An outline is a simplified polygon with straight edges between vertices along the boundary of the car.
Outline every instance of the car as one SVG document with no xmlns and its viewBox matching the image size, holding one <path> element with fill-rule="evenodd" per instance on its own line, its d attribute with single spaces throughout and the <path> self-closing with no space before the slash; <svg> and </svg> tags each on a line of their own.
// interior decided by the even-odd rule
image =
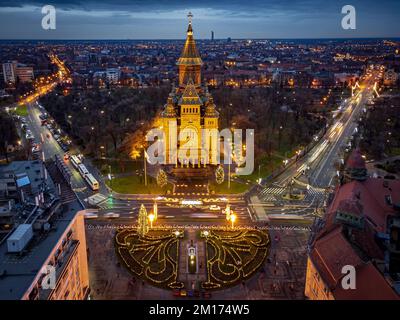
<svg viewBox="0 0 400 320">
<path fill-rule="evenodd" d="M 180 292 L 180 296 L 185 297 L 187 296 L 187 294 L 186 290 L 181 290 Z"/>
<path fill-rule="evenodd" d="M 87 219 L 93 219 L 98 218 L 98 214 L 91 212 L 87 212 L 84 214 L 84 218 Z"/>
<path fill-rule="evenodd" d="M 64 159 L 65 161 L 69 159 L 70 156 L 68 152 L 67 151 L 64 155 Z"/>
<path fill-rule="evenodd" d="M 179 289 L 175 289 L 173 292 L 173 296 L 175 297 L 179 297 L 180 295 L 180 290 Z"/>
<path fill-rule="evenodd" d="M 67 145 L 63 144 L 60 145 L 62 150 L 65 152 L 69 151 L 69 147 Z"/>
<path fill-rule="evenodd" d="M 221 210 L 220 206 L 216 205 L 210 205 L 209 208 L 210 209 L 208 210 L 217 211 Z"/>
<path fill-rule="evenodd" d="M 119 218 L 120 216 L 121 215 L 113 212 L 107 212 L 109 213 L 105 213 L 104 216 L 106 218 Z"/>
</svg>

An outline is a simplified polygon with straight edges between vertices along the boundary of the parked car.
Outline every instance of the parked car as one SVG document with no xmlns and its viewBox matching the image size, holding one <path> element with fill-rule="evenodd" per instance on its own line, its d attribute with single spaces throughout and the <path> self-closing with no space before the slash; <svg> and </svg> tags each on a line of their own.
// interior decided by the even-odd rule
<svg viewBox="0 0 400 320">
<path fill-rule="evenodd" d="M 107 212 L 109 213 L 105 213 L 104 216 L 106 218 L 119 218 L 120 216 L 121 215 L 113 212 Z"/>
<path fill-rule="evenodd" d="M 88 212 L 84 214 L 84 218 L 87 219 L 93 219 L 98 218 L 98 214 L 90 212 Z"/>
<path fill-rule="evenodd" d="M 66 145 L 61 143 L 60 148 L 61 146 L 61 149 L 65 152 L 69 151 L 69 147 Z"/>
</svg>

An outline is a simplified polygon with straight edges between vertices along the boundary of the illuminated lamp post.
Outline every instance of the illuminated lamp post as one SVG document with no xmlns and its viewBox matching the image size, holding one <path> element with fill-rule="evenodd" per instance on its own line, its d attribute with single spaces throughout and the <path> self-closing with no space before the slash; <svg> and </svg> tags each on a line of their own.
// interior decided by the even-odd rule
<svg viewBox="0 0 400 320">
<path fill-rule="evenodd" d="M 158 217 L 158 206 L 156 202 L 155 202 L 153 206 L 153 210 L 154 218 L 156 221 Z"/>
<path fill-rule="evenodd" d="M 232 213 L 230 216 L 231 226 L 233 230 L 234 227 L 234 223 L 236 220 L 236 215 Z"/>
<path fill-rule="evenodd" d="M 154 214 L 150 214 L 148 217 L 150 222 L 150 228 L 153 228 L 153 222 L 155 219 L 155 218 Z"/>
</svg>

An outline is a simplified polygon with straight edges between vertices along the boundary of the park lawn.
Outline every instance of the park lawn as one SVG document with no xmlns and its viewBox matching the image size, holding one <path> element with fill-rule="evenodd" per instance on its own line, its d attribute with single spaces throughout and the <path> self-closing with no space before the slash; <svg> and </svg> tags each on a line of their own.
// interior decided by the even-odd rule
<svg viewBox="0 0 400 320">
<path fill-rule="evenodd" d="M 228 186 L 228 182 L 226 181 L 225 181 L 221 184 L 216 184 L 215 182 L 209 186 L 210 192 L 214 191 L 216 195 L 217 194 L 237 194 L 246 192 L 250 186 L 250 185 L 245 184 L 236 182 L 231 180 L 231 186 L 229 190 Z"/>
<path fill-rule="evenodd" d="M 240 178 L 247 180 L 247 179 L 252 181 L 255 182 L 257 181 L 259 177 L 264 178 L 268 177 L 272 172 L 274 170 L 279 167 L 282 163 L 282 159 L 280 156 L 272 155 L 269 160 L 267 157 L 263 157 L 260 161 L 261 163 L 255 165 L 254 169 L 252 174 L 247 176 L 237 176 Z M 259 171 L 259 165 L 261 165 Z"/>
<path fill-rule="evenodd" d="M 391 148 L 390 156 L 399 156 L 400 154 L 400 147 L 393 147 L 395 148 Z"/>
<path fill-rule="evenodd" d="M 144 185 L 144 182 L 141 181 L 140 177 L 136 175 L 131 176 L 117 177 L 112 179 L 112 181 L 106 180 L 106 184 L 114 191 L 118 193 L 125 194 L 165 194 L 168 190 L 172 191 L 172 186 L 173 185 L 169 184 L 163 188 L 159 187 L 155 182 L 149 181 L 147 186 Z M 154 180 L 153 178 L 148 180 Z"/>
<path fill-rule="evenodd" d="M 110 165 L 112 174 L 127 173 L 133 173 L 137 170 L 142 170 L 143 168 L 143 161 L 127 160 L 118 161 L 120 160 L 95 159 L 97 160 L 93 160 L 93 164 L 99 169 L 102 174 L 108 174 L 110 170 L 109 167 Z"/>
<path fill-rule="evenodd" d="M 15 114 L 19 116 L 24 117 L 28 116 L 28 109 L 27 105 L 19 105 L 16 107 Z"/>
</svg>

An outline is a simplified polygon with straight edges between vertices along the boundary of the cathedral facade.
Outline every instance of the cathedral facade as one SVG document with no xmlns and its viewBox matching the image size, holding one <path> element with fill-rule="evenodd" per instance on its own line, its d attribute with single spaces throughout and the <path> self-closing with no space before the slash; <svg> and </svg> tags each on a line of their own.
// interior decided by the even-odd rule
<svg viewBox="0 0 400 320">
<path fill-rule="evenodd" d="M 217 111 L 211 95 L 208 91 L 207 86 L 202 84 L 201 69 L 203 63 L 197 48 L 193 35 L 192 23 L 191 19 L 192 15 L 189 12 L 189 22 L 187 32 L 187 37 L 180 57 L 177 62 L 179 73 L 178 86 L 173 86 L 172 90 L 161 114 L 162 127 L 164 134 L 165 157 L 168 164 L 173 164 L 177 167 L 200 167 L 209 164 L 217 164 L 218 123 L 219 115 Z"/>
</svg>

